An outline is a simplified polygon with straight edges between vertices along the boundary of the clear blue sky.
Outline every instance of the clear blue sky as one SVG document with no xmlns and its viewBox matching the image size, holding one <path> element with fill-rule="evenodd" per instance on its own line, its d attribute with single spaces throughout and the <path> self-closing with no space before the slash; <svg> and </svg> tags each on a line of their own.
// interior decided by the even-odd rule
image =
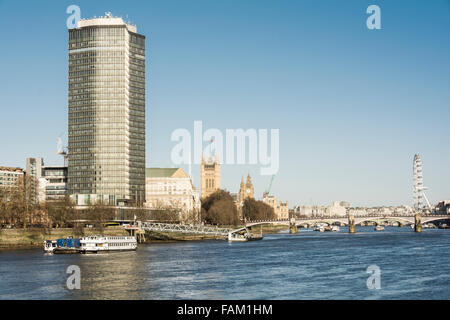
<svg viewBox="0 0 450 320">
<path fill-rule="evenodd" d="M 433 202 L 450 198 L 450 1 L 282 1 L 245 0 L 113 1 L 0 1 L 0 107 L 0 165 L 24 167 L 26 157 L 43 156 L 47 164 L 59 164 L 63 161 L 56 154 L 56 138 L 67 131 L 67 5 L 79 4 L 83 18 L 104 15 L 105 10 L 130 19 L 147 38 L 147 166 L 172 166 L 170 152 L 175 143 L 170 141 L 171 132 L 178 127 L 193 130 L 193 120 L 202 120 L 205 128 L 268 128 L 280 128 L 280 170 L 274 180 L 272 193 L 291 204 L 327 204 L 334 200 L 346 200 L 355 205 L 381 205 L 412 204 L 412 163 L 414 154 L 419 152 L 424 162 L 424 184 L 430 188 L 428 195 Z M 259 175 L 259 166 L 223 165 L 222 170 L 222 187 L 236 193 L 242 176 L 251 173 L 258 198 L 268 185 L 271 177 Z M 381 7 L 381 30 L 368 30 L 366 8 L 373 3 Z M 198 187 L 199 169 L 194 168 L 194 182 Z"/>
</svg>

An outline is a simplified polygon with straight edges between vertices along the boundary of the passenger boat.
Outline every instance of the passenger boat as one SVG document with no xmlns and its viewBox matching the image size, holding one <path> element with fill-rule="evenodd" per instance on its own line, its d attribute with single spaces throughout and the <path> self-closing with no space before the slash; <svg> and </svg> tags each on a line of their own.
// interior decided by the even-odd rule
<svg viewBox="0 0 450 320">
<path fill-rule="evenodd" d="M 53 251 L 54 254 L 78 254 L 79 252 L 79 248 L 73 247 L 55 247 Z"/>
<path fill-rule="evenodd" d="M 56 246 L 53 250 L 54 255 L 55 254 L 70 254 L 79 253 L 80 242 L 79 238 L 68 237 L 66 238 L 61 238 L 56 240 Z"/>
<path fill-rule="evenodd" d="M 88 236 L 80 238 L 80 244 L 79 253 L 99 253 L 113 251 L 129 251 L 136 250 L 137 246 L 137 242 L 135 236 L 109 236 L 98 235 L 94 236 Z"/>
<path fill-rule="evenodd" d="M 314 229 L 314 231 L 324 232 L 325 230 L 326 229 L 322 226 L 316 226 Z"/>
<path fill-rule="evenodd" d="M 229 232 L 228 235 L 228 241 L 231 242 L 245 242 L 249 241 L 249 238 L 244 235 L 246 234 L 242 234 Z"/>
<path fill-rule="evenodd" d="M 384 226 L 378 225 L 380 226 L 375 226 L 374 229 L 376 231 L 381 231 L 385 230 Z"/>
<path fill-rule="evenodd" d="M 65 253 L 78 253 L 79 241 L 79 239 L 71 237 L 66 237 L 68 238 L 62 238 L 55 240 L 45 240 L 44 243 L 44 252 L 47 253 L 52 253 L 56 254 Z"/>
<path fill-rule="evenodd" d="M 53 253 L 54 249 L 57 247 L 57 241 L 53 240 L 45 240 L 44 243 L 44 252 L 47 253 Z"/>
<path fill-rule="evenodd" d="M 253 241 L 262 240 L 263 238 L 262 234 L 260 235 L 254 235 L 250 234 L 248 237 L 248 241 Z"/>
<path fill-rule="evenodd" d="M 332 226 L 331 231 L 338 232 L 340 231 L 340 227 L 338 226 Z"/>
</svg>

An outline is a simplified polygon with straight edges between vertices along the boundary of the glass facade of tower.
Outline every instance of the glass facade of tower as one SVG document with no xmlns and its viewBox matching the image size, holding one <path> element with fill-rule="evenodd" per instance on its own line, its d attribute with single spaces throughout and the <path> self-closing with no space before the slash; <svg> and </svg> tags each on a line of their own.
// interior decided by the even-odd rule
<svg viewBox="0 0 450 320">
<path fill-rule="evenodd" d="M 69 107 L 68 126 L 68 189 L 70 195 L 96 195 L 112 204 L 126 200 L 131 203 L 145 201 L 145 37 L 129 30 L 133 30 L 119 18 L 111 18 L 111 25 L 106 17 L 99 19 L 85 20 L 83 26 L 69 30 L 69 76 L 68 101 Z M 117 24 L 118 19 L 123 22 Z"/>
</svg>

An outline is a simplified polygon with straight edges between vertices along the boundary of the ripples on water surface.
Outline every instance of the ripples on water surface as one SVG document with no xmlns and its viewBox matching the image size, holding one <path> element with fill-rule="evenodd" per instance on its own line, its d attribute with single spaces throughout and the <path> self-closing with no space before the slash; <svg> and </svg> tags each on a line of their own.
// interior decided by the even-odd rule
<svg viewBox="0 0 450 320">
<path fill-rule="evenodd" d="M 287 233 L 268 235 L 261 241 L 229 244 L 225 241 L 207 241 L 140 245 L 137 251 L 94 255 L 44 255 L 40 250 L 0 251 L 0 299 L 450 299 L 450 258 L 448 252 L 450 241 L 450 230 L 425 230 L 420 234 L 416 234 L 409 228 L 395 228 L 387 227 L 385 231 L 373 232 L 371 227 L 359 227 L 356 234 L 347 234 L 347 229 L 342 227 L 340 233 L 322 233 L 303 230 L 293 236 Z M 78 265 L 81 269 L 81 290 L 66 290 L 65 285 L 68 276 L 65 272 L 68 265 Z M 381 268 L 381 290 L 367 290 L 366 281 L 370 275 L 366 273 L 367 266 L 375 264 Z"/>
</svg>

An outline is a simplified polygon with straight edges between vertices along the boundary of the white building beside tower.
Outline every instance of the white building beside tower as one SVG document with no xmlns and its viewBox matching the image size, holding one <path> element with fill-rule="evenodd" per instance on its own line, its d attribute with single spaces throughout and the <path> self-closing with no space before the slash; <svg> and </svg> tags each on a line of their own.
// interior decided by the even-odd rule
<svg viewBox="0 0 450 320">
<path fill-rule="evenodd" d="M 191 178 L 180 168 L 148 168 L 146 171 L 146 198 L 145 207 L 154 210 L 177 209 L 181 214 L 181 219 L 193 218 L 198 219 L 201 207 L 200 197 L 198 191 L 193 184 Z"/>
</svg>

